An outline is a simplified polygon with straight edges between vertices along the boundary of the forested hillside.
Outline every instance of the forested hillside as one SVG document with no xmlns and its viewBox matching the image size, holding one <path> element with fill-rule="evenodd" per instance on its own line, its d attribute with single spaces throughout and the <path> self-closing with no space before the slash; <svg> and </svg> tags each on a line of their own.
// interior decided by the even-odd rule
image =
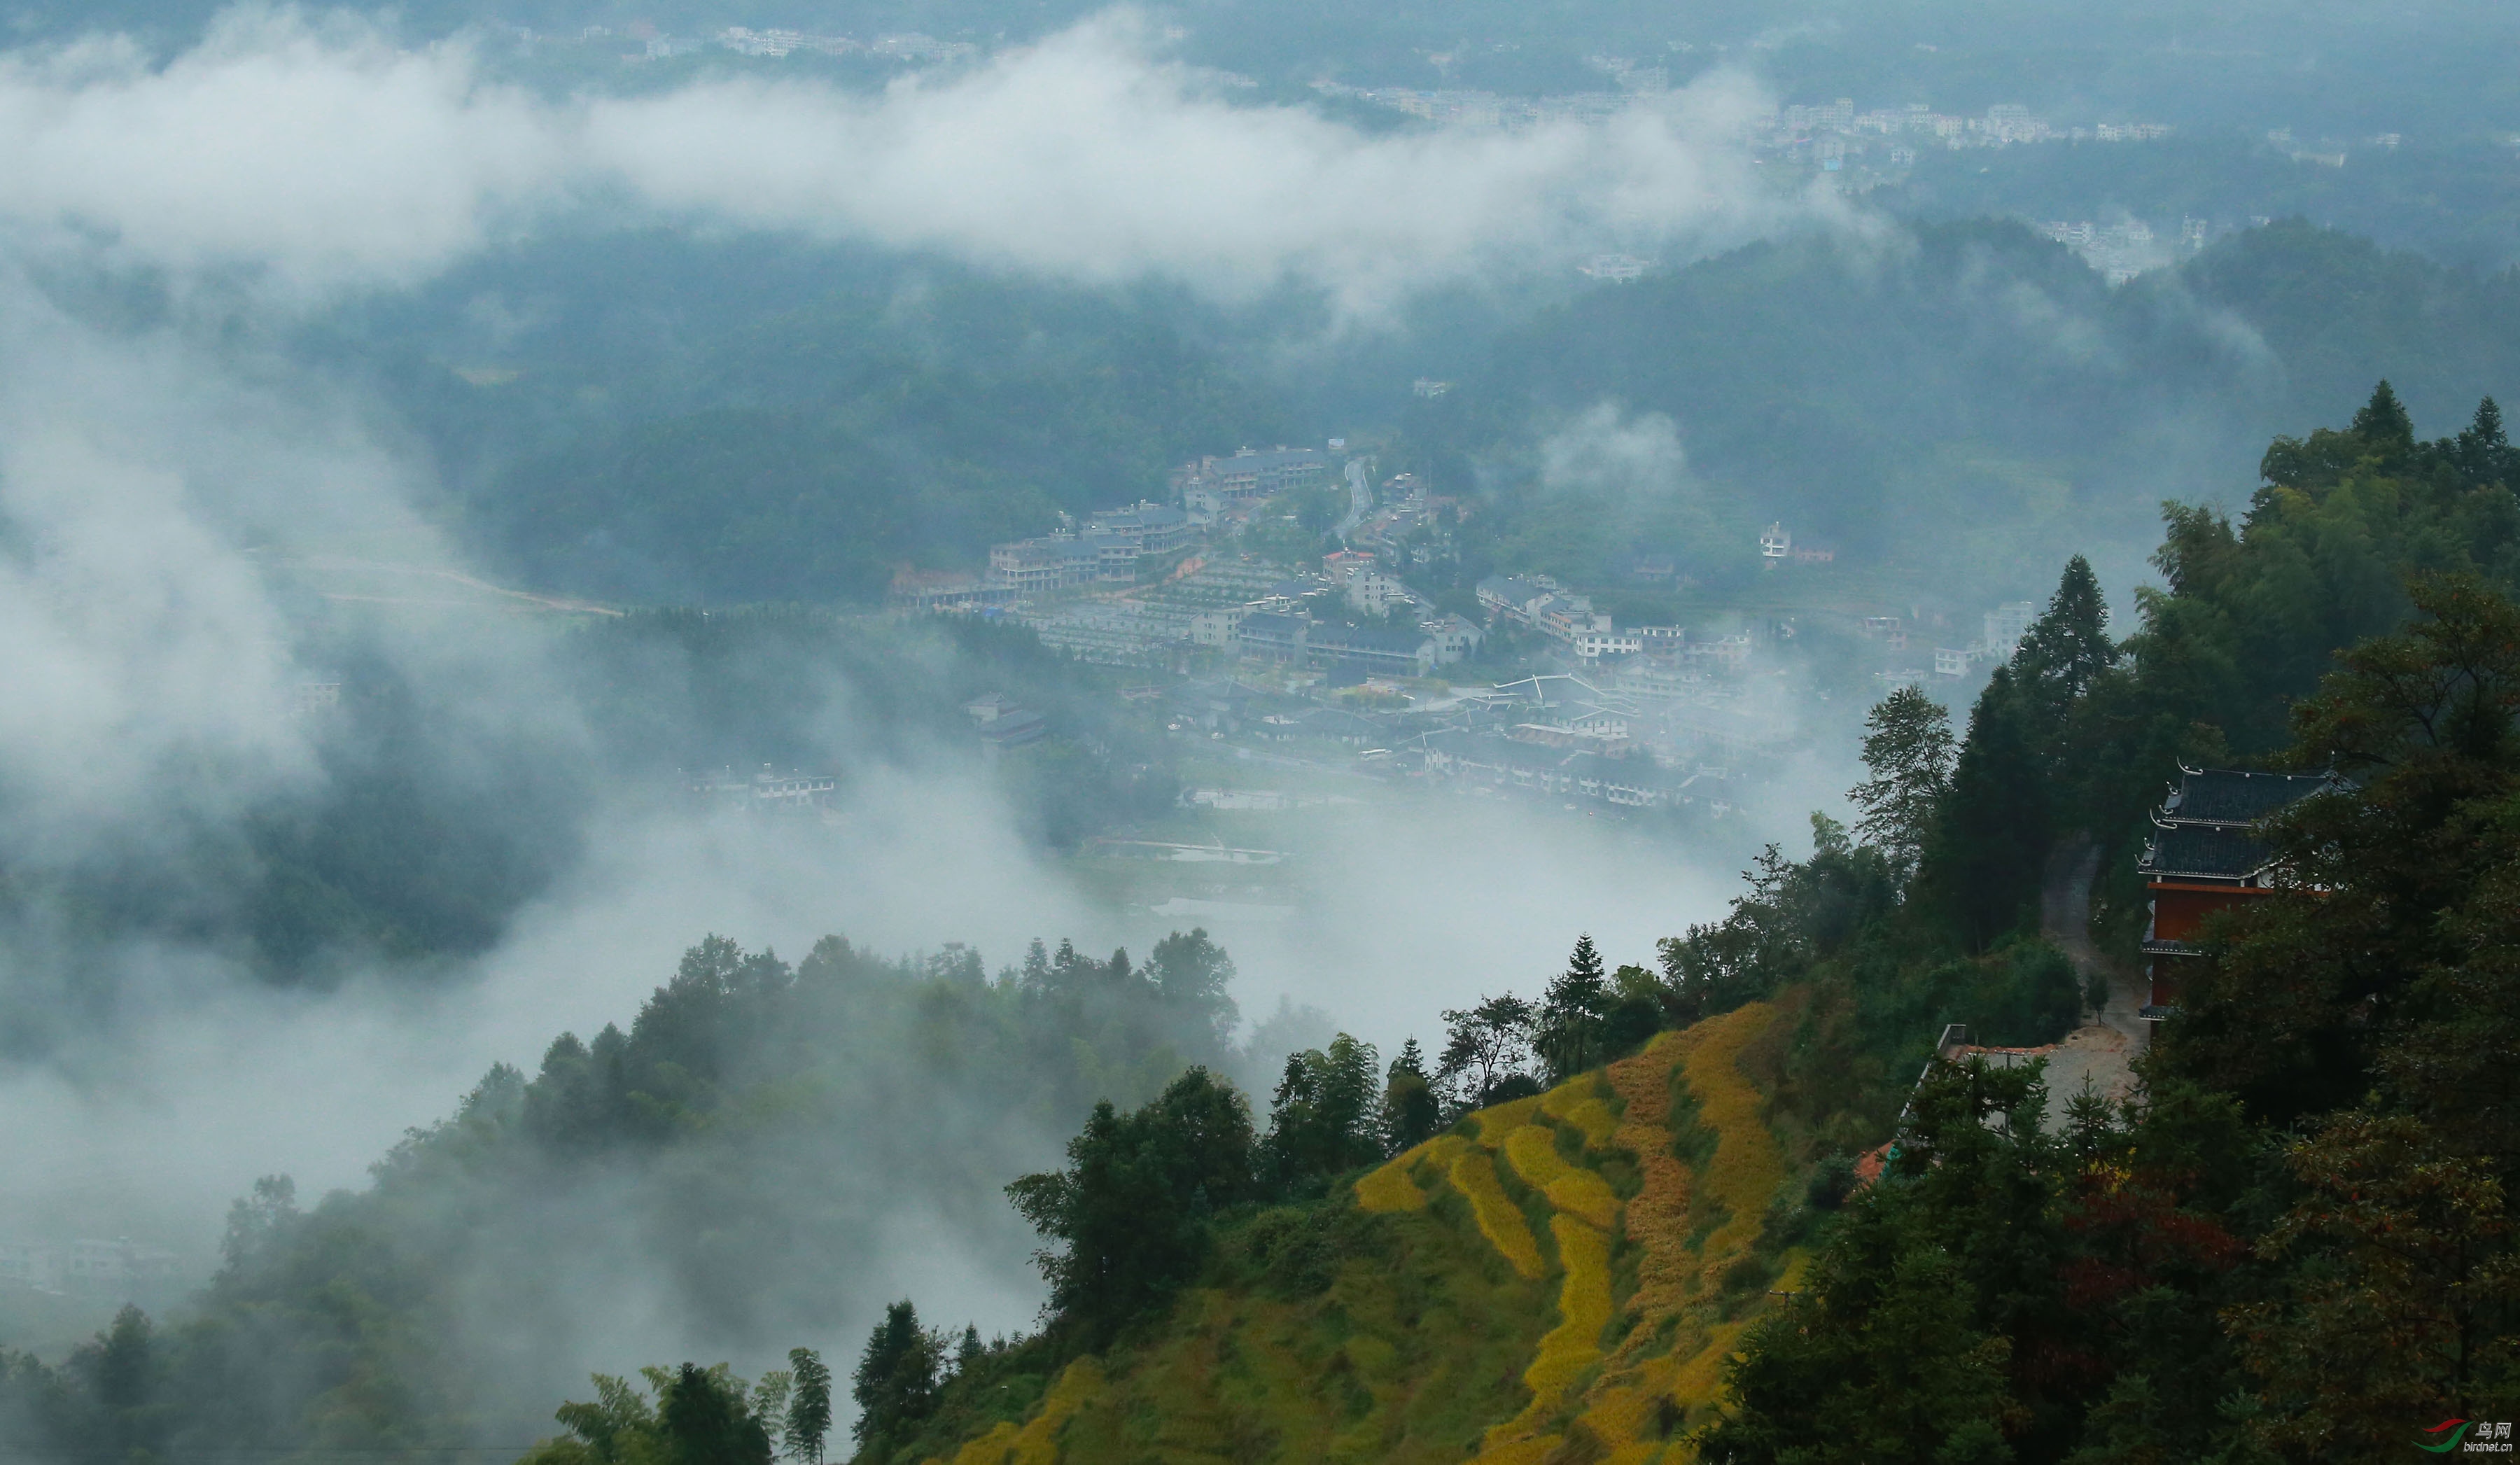
<svg viewBox="0 0 2520 1465">
<path fill-rule="evenodd" d="M 2112 288 L 2069 251 L 2015 223 L 1984 221 L 1909 227 L 1877 239 L 1778 241 L 1587 294 L 1508 336 L 1464 389 L 1412 409 L 1407 446 L 1424 471 L 1497 496 L 1471 554 L 1600 584 L 1639 547 L 1675 555 L 1688 571 L 1718 584 L 1744 569 L 1757 529 L 1781 516 L 1797 533 L 1912 574 L 2006 575 L 2006 565 L 2142 542 L 2161 497 L 2220 494 L 2222 466 L 2293 422 L 2340 418 L 2384 375 L 2429 427 L 2453 429 L 2480 396 L 2520 392 L 2520 276 L 2466 274 L 2295 220 L 2240 234 L 2182 266 Z M 1600 403 L 1671 419 L 1694 481 L 1652 493 L 1550 478 L 1541 444 Z"/>
<path fill-rule="evenodd" d="M 991 542 L 1045 530 L 1055 514 L 1162 496 L 1164 467 L 1202 453 L 1324 438 L 1396 420 L 1402 438 L 1384 460 L 1482 501 L 1464 543 L 1463 585 L 1502 565 L 1601 584 L 1638 549 L 1674 555 L 1699 579 L 1721 579 L 1771 518 L 1912 577 L 2144 542 L 2158 498 L 2214 492 L 2224 466 L 2289 422 L 2342 416 L 2379 375 L 2393 379 L 2427 428 L 2448 429 L 2481 394 L 2520 394 L 2520 287 L 2293 220 L 2237 235 L 2182 265 L 2114 289 L 2070 251 L 2014 223 L 1973 220 L 1766 243 L 1612 288 L 1533 287 L 1520 308 L 1466 290 L 1419 302 L 1402 322 L 1355 326 L 1353 346 L 1320 351 L 1321 312 L 1292 298 L 1229 309 L 1151 285 L 1122 294 L 993 278 L 960 266 L 841 249 L 628 239 L 581 276 L 582 248 L 549 245 L 472 264 L 413 300 L 345 310 L 312 333 L 317 350 L 382 387 L 430 446 L 453 485 L 446 513 L 482 554 L 531 583 L 606 599 L 683 603 L 873 600 L 899 563 L 973 566 Z M 1667 415 L 1691 479 L 1622 486 L 1549 479 L 1547 444 L 1606 403 L 1624 421 Z M 1457 390 L 1428 402 L 1406 396 L 1413 374 L 1457 378 Z"/>
<path fill-rule="evenodd" d="M 893 1305 L 847 1377 L 860 1461 L 1417 1458 L 1930 1462 L 2368 1460 L 2441 1418 L 2497 1418 L 2520 1401 L 2520 1309 L 2507 1223 L 2510 895 L 2520 733 L 2512 453 L 2490 402 L 2457 436 L 2421 440 L 2384 384 L 2346 428 L 2276 440 L 2241 520 L 2177 507 L 2135 635 L 2114 639 L 2089 567 L 2069 562 L 2047 611 L 1965 721 L 1906 688 L 1872 710 L 1852 829 L 1816 816 L 1807 859 L 1769 850 L 1724 918 L 1664 940 L 1656 966 L 1607 969 L 1586 938 L 1546 992 L 1445 1012 L 1442 1047 L 1382 1057 L 1351 1037 L 1288 1058 L 1261 1121 L 1232 1076 L 1225 956 L 1197 933 L 1171 938 L 1145 963 L 1040 951 L 992 982 L 967 954 L 905 968 L 829 942 L 796 966 L 712 939 L 624 1032 L 556 1042 L 535 1077 L 495 1070 L 460 1113 L 380 1163 L 374 1187 L 301 1211 L 279 1179 L 237 1207 L 225 1271 L 191 1310 L 152 1330 L 135 1312 L 60 1369 L 9 1359 L 10 1443 L 41 1459 L 103 1437 L 179 1459 L 196 1443 L 375 1448 L 461 1443 L 540 1389 L 569 1328 L 608 1325 L 588 1296 L 677 1296 L 694 1352 L 810 1327 L 844 1285 L 898 1296 L 870 1266 L 856 1177 L 878 1173 L 955 1225 L 1027 1223 L 1045 1239 L 1041 1330 L 988 1341 Z M 2052 1102 L 2034 1069 L 1925 1062 L 1948 1022 L 1999 1045 L 2052 1042 L 2103 995 L 2037 935 L 2041 869 L 2088 838 L 2119 880 L 2095 915 L 2105 960 L 2132 961 L 2144 812 L 2182 760 L 2334 771 L 2341 780 L 2274 821 L 2275 893 L 2210 928 L 2205 969 L 2159 1031 L 2133 1100 Z M 631 1465 L 718 1430 L 762 1461 L 787 1426 L 776 1399 L 697 1362 L 564 1407 L 545 1465 Z M 1045 1134 L 1081 1122 L 1056 1170 Z M 878 1055 L 918 1054 L 916 1084 Z"/>
<path fill-rule="evenodd" d="M 1163 940 L 1145 961 L 1040 947 L 992 978 L 969 949 L 894 961 L 830 937 L 794 964 L 715 937 L 693 949 L 627 1028 L 556 1038 L 533 1074 L 496 1066 L 454 1113 L 379 1160 L 369 1188 L 303 1200 L 286 1177 L 267 1177 L 231 1213 L 221 1272 L 191 1308 L 152 1328 L 136 1314 L 57 1374 L 17 1354 L 0 1370 L 0 1445 L 40 1458 L 89 1458 L 97 1441 L 113 1442 L 112 1458 L 191 1459 L 232 1449 L 440 1449 L 527 1439 L 572 1377 L 565 1360 L 651 1327 L 727 1345 L 830 1326 L 879 1302 L 886 1261 L 906 1245 L 895 1219 L 922 1217 L 921 1250 L 951 1245 L 983 1257 L 1019 1256 L 1018 1228 L 996 1195 L 1005 1176 L 1044 1160 L 1097 1098 L 1150 1096 L 1187 1064 L 1234 1072 L 1232 963 L 1201 932 Z"/>
<path fill-rule="evenodd" d="M 1264 1134 L 1201 1073 L 1130 1117 L 1101 1108 L 1058 1171 L 1017 1180 L 1010 1195 L 1051 1241 L 1044 1331 L 987 1346 L 920 1332 L 906 1303 L 859 1363 L 860 1461 L 1139 1458 L 1846 1461 L 2362 1460 L 2421 1439 L 2428 1420 L 2497 1417 L 2520 1400 L 2520 1296 L 2508 1287 L 2506 1094 L 2509 801 L 2520 781 L 2520 609 L 2510 599 L 2512 456 L 2490 402 L 2459 437 L 2421 442 L 2384 385 L 2347 429 L 2277 441 L 2244 521 L 2176 508 L 2140 630 L 2120 644 L 2080 562 L 1956 739 L 1941 708 L 1907 690 L 1873 710 L 1854 833 L 1819 819 L 1809 860 L 1764 859 L 1727 919 L 1664 943 L 1662 970 L 1604 973 L 1587 942 L 1540 1003 L 1504 997 L 1457 1013 L 1433 1072 L 1411 1049 L 1380 1075 L 1352 1040 L 1289 1062 Z M 2051 1040 L 2082 1005 L 2070 969 L 2033 938 L 2038 872 L 2057 846 L 2095 837 L 2129 866 L 2143 809 L 2179 760 L 2234 756 L 2342 775 L 2271 829 L 2286 874 L 2275 895 L 2213 928 L 2207 975 L 2160 1031 L 2133 1099 L 2078 1095 L 2058 1113 L 2036 1069 L 1920 1061 L 1946 1020 L 2001 1044 Z M 543 1459 L 628 1460 L 579 1430 Z"/>
</svg>

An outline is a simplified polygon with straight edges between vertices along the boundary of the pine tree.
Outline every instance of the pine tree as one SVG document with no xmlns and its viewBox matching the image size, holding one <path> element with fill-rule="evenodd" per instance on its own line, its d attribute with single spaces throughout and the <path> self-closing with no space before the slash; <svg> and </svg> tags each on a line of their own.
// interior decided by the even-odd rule
<svg viewBox="0 0 2520 1465">
<path fill-rule="evenodd" d="M 1916 866 L 1951 779 L 1956 745 L 1947 709 L 1913 685 L 1895 689 L 1868 714 L 1861 757 L 1873 777 L 1850 791 L 1849 797 L 1861 813 L 1856 827 L 1867 843 L 1883 851 L 1902 877 Z"/>
<path fill-rule="evenodd" d="M 1562 1081 L 1602 1061 L 1602 1032 L 1609 1004 L 1604 966 L 1588 933 L 1579 936 L 1565 972 L 1552 981 L 1540 1010 L 1536 1045 L 1549 1065 L 1552 1082 Z"/>
<path fill-rule="evenodd" d="M 2066 712 L 2119 657 L 2119 648 L 2106 633 L 2107 608 L 2095 576 L 2084 556 L 2077 555 L 2070 559 L 2046 611 L 2029 630 L 2011 661 L 2015 680 L 2037 715 L 2052 726 L 2061 726 Z"/>
<path fill-rule="evenodd" d="M 1976 705 L 1927 852 L 1922 878 L 1937 905 L 1969 947 L 1981 949 L 2015 926 L 2035 900 L 2048 850 L 2049 821 L 2048 781 L 2023 697 L 2008 667 L 1998 667 Z"/>
<path fill-rule="evenodd" d="M 2450 444 L 2452 459 L 2462 474 L 2474 483 L 2501 483 L 2509 485 L 2520 481 L 2520 454 L 2516 454 L 2508 441 L 2498 403 L 2491 396 L 2481 399 L 2470 425 Z"/>
<path fill-rule="evenodd" d="M 1385 1155 L 1397 1155 L 1432 1137 L 1441 1127 L 1441 1105 L 1424 1066 L 1422 1051 L 1415 1037 L 1408 1039 L 1387 1072 L 1381 1109 L 1381 1134 Z"/>
<path fill-rule="evenodd" d="M 936 1401 L 938 1351 L 929 1335 L 921 1326 L 912 1303 L 907 1300 L 887 1306 L 883 1319 L 873 1329 L 853 1377 L 852 1396 L 863 1411 L 851 1429 L 862 1449 L 873 1448 L 878 1458 L 932 1413 Z"/>
<path fill-rule="evenodd" d="M 2412 421 L 2386 378 L 2378 382 L 2370 398 L 2352 420 L 2350 430 L 2364 440 L 2367 447 L 2386 456 L 2407 452 L 2414 447 Z"/>
</svg>

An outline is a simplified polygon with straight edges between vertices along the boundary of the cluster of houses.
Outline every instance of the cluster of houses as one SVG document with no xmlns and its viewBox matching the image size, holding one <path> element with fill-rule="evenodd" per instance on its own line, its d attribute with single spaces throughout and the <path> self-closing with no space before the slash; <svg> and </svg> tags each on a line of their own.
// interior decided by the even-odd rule
<svg viewBox="0 0 2520 1465">
<path fill-rule="evenodd" d="M 781 772 L 764 763 L 758 772 L 741 775 L 730 766 L 712 770 L 684 771 L 682 777 L 685 793 L 694 800 L 715 808 L 755 815 L 794 816 L 815 814 L 829 807 L 837 793 L 837 780 L 834 776 L 794 771 Z"/>
<path fill-rule="evenodd" d="M 1596 610 L 1589 597 L 1571 594 L 1549 575 L 1496 576 L 1479 582 L 1474 593 L 1493 620 L 1510 621 L 1544 634 L 1584 663 L 1601 663 L 1641 657 L 1640 671 L 1718 669 L 1738 672 L 1746 662 L 1751 644 L 1746 635 L 1691 639 L 1685 628 L 1674 626 L 1635 626 L 1619 629 L 1608 614 Z"/>
<path fill-rule="evenodd" d="M 1142 501 L 1136 505 L 1091 513 L 1081 528 L 1063 514 L 1060 528 L 1049 535 L 992 546 L 984 589 L 1023 596 L 1101 586 L 1126 586 L 1136 584 L 1141 559 L 1172 554 L 1197 542 L 1199 530 L 1183 510 Z"/>
<path fill-rule="evenodd" d="M 902 568 L 891 583 L 889 600 L 899 608 L 922 611 L 1013 605 L 1033 599 L 1138 586 L 1150 564 L 1171 565 L 1222 524 L 1246 518 L 1258 504 L 1288 489 L 1319 485 L 1328 480 L 1331 458 L 1320 449 L 1281 447 L 1200 458 L 1174 470 L 1168 484 L 1177 504 L 1139 503 L 1092 512 L 1081 522 L 1062 512 L 1058 527 L 1046 535 L 992 545 L 985 573 Z M 1073 649 L 1102 651 L 1121 643 L 1137 644 L 1150 623 L 1125 614 L 1085 615 Z"/>
<path fill-rule="evenodd" d="M 1210 526 L 1241 510 L 1287 490 L 1319 486 L 1328 480 L 1329 458 L 1318 449 L 1279 447 L 1268 450 L 1241 449 L 1227 457 L 1205 456 L 1175 470 L 1168 482 L 1192 523 Z"/>
<path fill-rule="evenodd" d="M 1933 672 L 1936 677 L 1947 680 L 1963 678 L 1980 665 L 2008 659 L 2038 617 L 2038 607 L 2035 601 L 2026 600 L 2002 603 L 1982 617 L 1982 638 L 1961 647 L 1937 646 L 1934 650 Z"/>
<path fill-rule="evenodd" d="M 107 1296 L 128 1301 L 163 1299 L 181 1281 L 177 1254 L 164 1248 L 118 1239 L 74 1239 L 67 1242 L 0 1243 L 0 1287 L 62 1295 Z"/>
</svg>

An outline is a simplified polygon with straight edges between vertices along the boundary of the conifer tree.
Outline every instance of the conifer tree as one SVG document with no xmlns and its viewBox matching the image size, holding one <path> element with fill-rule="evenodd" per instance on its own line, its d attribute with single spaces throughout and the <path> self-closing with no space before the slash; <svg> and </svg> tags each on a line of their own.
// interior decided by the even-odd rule
<svg viewBox="0 0 2520 1465">
<path fill-rule="evenodd" d="M 884 1316 L 871 1334 L 853 1377 L 852 1395 L 862 1413 L 851 1429 L 863 1451 L 871 1448 L 878 1458 L 931 1413 L 936 1402 L 938 1351 L 932 1338 L 920 1324 L 913 1303 L 907 1300 L 887 1306 Z"/>
<path fill-rule="evenodd" d="M 1924 877 L 1939 908 L 1967 946 L 1980 950 L 2017 924 L 2036 897 L 2049 842 L 2048 781 L 2023 697 L 2009 667 L 1997 667 L 1973 711 L 1927 854 Z"/>
<path fill-rule="evenodd" d="M 2389 382 L 2384 377 L 2376 385 L 2370 398 L 2352 420 L 2351 431 L 2364 440 L 2366 446 L 2384 454 L 2402 453 L 2415 446 L 2411 419 Z"/>
<path fill-rule="evenodd" d="M 2512 484 L 2520 480 L 2520 457 L 2509 444 L 2498 403 L 2490 396 L 2481 399 L 2470 424 L 2449 445 L 2455 466 L 2471 482 Z"/>
<path fill-rule="evenodd" d="M 1441 1105 L 1425 1068 L 1421 1047 L 1414 1037 L 1408 1040 L 1388 1070 L 1382 1102 L 1381 1129 L 1385 1155 L 1397 1155 L 1432 1137 L 1441 1127 Z"/>
<path fill-rule="evenodd" d="M 1872 777 L 1848 793 L 1861 815 L 1856 827 L 1866 842 L 1882 851 L 1902 877 L 1915 867 L 1950 783 L 1956 750 L 1949 712 L 1916 686 L 1897 688 L 1872 708 L 1867 719 L 1861 756 Z"/>
<path fill-rule="evenodd" d="M 1536 1045 L 1549 1066 L 1552 1082 L 1563 1081 L 1602 1060 L 1602 1032 L 1610 1001 L 1603 964 L 1588 933 L 1579 935 L 1566 970 L 1552 983 L 1540 1010 Z"/>
<path fill-rule="evenodd" d="M 2011 660 L 2014 677 L 2034 712 L 2051 731 L 2060 728 L 2068 710 L 2119 657 L 2118 647 L 2106 633 L 2107 609 L 2097 580 L 2084 556 L 2077 555 L 2070 559 L 2046 611 L 2029 630 Z"/>
</svg>

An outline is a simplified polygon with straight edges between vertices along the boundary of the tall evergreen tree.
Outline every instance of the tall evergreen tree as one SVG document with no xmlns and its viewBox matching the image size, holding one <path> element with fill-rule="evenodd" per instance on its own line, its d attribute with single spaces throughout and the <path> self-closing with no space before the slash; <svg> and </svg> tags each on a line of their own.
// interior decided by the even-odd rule
<svg viewBox="0 0 2520 1465">
<path fill-rule="evenodd" d="M 851 1429 L 864 1453 L 883 1459 L 891 1443 L 906 1438 L 933 1412 L 937 1397 L 939 1351 L 933 1338 L 921 1326 L 913 1304 L 906 1300 L 887 1306 L 883 1318 L 873 1330 L 853 1375 L 852 1395 L 862 1413 Z"/>
<path fill-rule="evenodd" d="M 2414 434 L 2410 417 L 2388 380 L 2383 378 L 2376 385 L 2370 398 L 2352 420 L 2351 431 L 2362 438 L 2370 450 L 2385 455 L 2408 452 L 2414 447 Z"/>
<path fill-rule="evenodd" d="M 1610 1003 L 1604 965 L 1588 933 L 1579 935 L 1565 971 L 1552 982 L 1540 1009 L 1535 1045 L 1548 1064 L 1552 1082 L 1560 1082 L 1603 1060 L 1603 1030 Z"/>
<path fill-rule="evenodd" d="M 2516 454 L 2508 441 L 2498 404 L 2490 396 L 2481 399 L 2469 426 L 2449 444 L 2453 463 L 2465 477 L 2475 483 L 2501 483 L 2508 487 L 2520 482 L 2520 454 Z"/>
<path fill-rule="evenodd" d="M 2022 694 L 2008 667 L 1997 667 L 1973 711 L 1928 852 L 1924 879 L 1936 904 L 1967 946 L 1979 950 L 2017 925 L 2035 903 L 2049 842 L 2048 779 Z"/>
<path fill-rule="evenodd" d="M 1414 1037 L 1407 1040 L 1388 1069 L 1382 1103 L 1381 1132 L 1386 1155 L 1397 1155 L 1432 1137 L 1442 1126 L 1441 1104 L 1425 1067 L 1421 1048 Z"/>
<path fill-rule="evenodd" d="M 2107 608 L 2096 578 L 2084 556 L 2077 555 L 2070 559 L 2045 612 L 2031 627 L 2011 659 L 2014 678 L 2032 712 L 2048 729 L 2060 729 L 2068 711 L 2118 659 L 2119 649 L 2107 633 Z"/>
<path fill-rule="evenodd" d="M 1901 877 L 1913 870 L 1929 836 L 1952 776 L 1956 745 L 1948 710 L 1915 686 L 1898 688 L 1871 709 L 1867 719 L 1861 757 L 1872 776 L 1848 793 L 1861 815 L 1856 827 L 1866 842 L 1882 851 Z"/>
</svg>

